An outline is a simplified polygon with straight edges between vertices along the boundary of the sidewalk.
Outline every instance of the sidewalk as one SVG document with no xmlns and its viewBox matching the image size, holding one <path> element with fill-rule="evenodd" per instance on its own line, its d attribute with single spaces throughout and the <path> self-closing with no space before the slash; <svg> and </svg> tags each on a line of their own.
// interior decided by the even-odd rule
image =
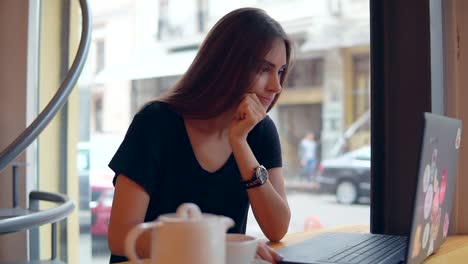
<svg viewBox="0 0 468 264">
<path fill-rule="evenodd" d="M 301 181 L 293 179 L 285 179 L 285 188 L 288 190 L 292 190 L 305 191 L 314 193 L 318 193 L 319 191 L 319 186 L 316 182 Z"/>
</svg>

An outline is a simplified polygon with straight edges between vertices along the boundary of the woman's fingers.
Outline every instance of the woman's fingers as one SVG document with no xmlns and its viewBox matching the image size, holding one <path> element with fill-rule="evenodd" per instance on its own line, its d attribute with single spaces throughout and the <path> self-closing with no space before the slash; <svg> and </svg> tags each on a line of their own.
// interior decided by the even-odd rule
<svg viewBox="0 0 468 264">
<path fill-rule="evenodd" d="M 255 106 L 255 109 L 259 110 L 261 112 L 265 112 L 266 114 L 266 110 L 265 107 L 262 103 L 258 97 L 255 93 L 248 93 L 247 96 L 251 102 L 251 104 Z"/>
<path fill-rule="evenodd" d="M 233 120 L 230 126 L 230 137 L 235 138 L 246 138 L 247 135 L 255 125 L 265 118 L 266 114 L 266 110 L 259 103 L 258 97 L 254 94 L 249 93 L 245 95 L 240 103 L 237 108 L 233 116 Z"/>
<path fill-rule="evenodd" d="M 278 262 L 279 261 L 283 260 L 283 256 L 276 251 L 269 247 L 268 247 L 270 250 L 270 252 L 274 260 Z"/>
<path fill-rule="evenodd" d="M 262 259 L 267 261 L 271 263 L 277 263 L 277 262 L 282 260 L 283 258 L 280 254 L 273 249 L 269 247 L 269 246 L 262 242 L 259 242 L 257 250 L 257 255 Z"/>
<path fill-rule="evenodd" d="M 265 244 L 259 242 L 257 250 L 257 255 L 262 259 L 267 261 L 271 263 L 276 263 L 272 255 L 268 249 L 267 249 Z"/>
<path fill-rule="evenodd" d="M 265 117 L 266 113 L 266 109 L 265 108 L 261 103 L 257 96 L 253 93 L 248 93 L 241 102 L 237 110 L 236 115 L 236 119 L 241 120 L 245 119 L 247 115 L 248 116 L 254 120 L 255 120 L 255 124 L 261 120 Z"/>
</svg>

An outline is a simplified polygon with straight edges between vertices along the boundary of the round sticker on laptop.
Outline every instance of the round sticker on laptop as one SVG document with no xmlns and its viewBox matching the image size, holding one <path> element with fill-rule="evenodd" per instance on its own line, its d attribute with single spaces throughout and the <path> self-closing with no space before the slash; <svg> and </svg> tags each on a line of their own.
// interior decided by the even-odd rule
<svg viewBox="0 0 468 264">
<path fill-rule="evenodd" d="M 429 223 L 425 223 L 427 224 L 425 225 L 422 239 L 422 248 L 425 249 L 427 245 L 429 238 L 430 227 Z"/>
<path fill-rule="evenodd" d="M 432 224 L 433 226 L 436 221 L 437 215 L 439 211 L 440 207 L 439 206 L 439 196 L 438 192 L 434 192 L 434 196 L 432 204 L 431 217 Z"/>
<path fill-rule="evenodd" d="M 423 191 L 426 193 L 431 180 L 431 166 L 428 164 L 427 164 L 424 171 L 423 186 Z"/>
<path fill-rule="evenodd" d="M 443 168 L 442 170 L 441 181 L 439 191 L 439 203 L 442 205 L 444 201 L 446 189 L 447 183 L 447 172 L 446 168 Z"/>
<path fill-rule="evenodd" d="M 418 225 L 415 233 L 413 246 L 411 251 L 412 253 L 412 258 L 414 258 L 419 255 L 421 248 L 421 225 Z"/>
<path fill-rule="evenodd" d="M 433 220 L 431 227 L 431 240 L 435 240 L 437 238 L 439 230 L 441 218 L 441 210 L 440 207 L 437 211 L 436 215 Z"/>
<path fill-rule="evenodd" d="M 448 213 L 446 213 L 444 218 L 443 231 L 443 236 L 444 238 L 448 236 L 447 235 L 449 227 L 449 217 Z"/>
<path fill-rule="evenodd" d="M 459 149 L 461 140 L 461 130 L 462 129 L 458 128 L 457 133 L 455 144 L 456 149 Z"/>
<path fill-rule="evenodd" d="M 431 211 L 433 199 L 433 188 L 431 184 L 430 184 L 426 193 L 424 207 L 424 218 L 426 219 L 428 218 Z"/>
</svg>

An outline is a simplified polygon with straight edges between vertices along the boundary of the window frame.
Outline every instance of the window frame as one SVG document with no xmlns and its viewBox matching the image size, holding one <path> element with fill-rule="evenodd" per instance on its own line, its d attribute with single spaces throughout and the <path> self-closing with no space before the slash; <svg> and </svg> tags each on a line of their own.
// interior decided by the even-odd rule
<svg viewBox="0 0 468 264">
<path fill-rule="evenodd" d="M 468 160 L 468 151 L 466 145 L 466 139 L 468 138 L 466 126 L 468 122 L 468 105 L 465 98 L 468 98 L 468 90 L 465 88 L 468 83 L 468 76 L 465 74 L 468 69 L 468 56 L 459 56 L 463 50 L 468 49 L 468 18 L 464 13 L 468 7 L 468 2 L 463 0 L 447 0 L 442 2 L 443 44 L 444 49 L 443 53 L 444 65 L 444 78 L 443 82 L 446 88 L 444 91 L 444 110 L 447 115 L 461 119 L 465 124 L 462 134 L 462 145 L 460 149 L 459 166 L 458 177 L 456 186 L 454 206 L 452 213 L 451 225 L 449 231 L 450 234 L 468 234 L 468 210 L 465 209 L 468 202 L 468 193 L 464 190 L 468 183 L 468 163 L 461 161 Z"/>
<path fill-rule="evenodd" d="M 464 73 L 468 68 L 468 57 L 459 56 L 461 50 L 467 48 L 468 20 L 463 12 L 468 6 L 468 2 L 461 0 L 450 0 L 439 2 L 435 0 L 409 2 L 402 0 L 370 0 L 371 28 L 371 138 L 372 145 L 371 166 L 371 232 L 387 234 L 409 234 L 413 202 L 412 195 L 415 189 L 423 128 L 422 111 L 441 113 L 468 122 L 468 106 L 464 101 L 468 94 L 465 87 L 468 82 L 468 76 Z M 462 190 L 468 182 L 468 164 L 460 161 L 450 229 L 449 234 L 468 234 L 468 210 L 463 209 L 468 201 L 468 194 Z M 461 144 L 459 161 L 468 159 L 468 153 Z M 433 38 L 438 35 L 443 37 L 442 43 Z M 465 129 L 461 138 L 468 137 Z"/>
<path fill-rule="evenodd" d="M 409 233 L 411 223 L 413 203 L 413 195 L 416 185 L 419 158 L 424 122 L 422 112 L 431 112 L 430 7 L 429 1 L 381 0 L 370 0 L 371 38 L 371 192 L 371 233 L 405 235 Z"/>
</svg>

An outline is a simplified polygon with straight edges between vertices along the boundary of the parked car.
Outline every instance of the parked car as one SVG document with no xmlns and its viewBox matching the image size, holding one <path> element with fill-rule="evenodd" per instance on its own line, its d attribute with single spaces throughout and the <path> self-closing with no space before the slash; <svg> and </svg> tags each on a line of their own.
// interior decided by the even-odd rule
<svg viewBox="0 0 468 264">
<path fill-rule="evenodd" d="M 105 177 L 91 179 L 91 199 L 90 203 L 91 213 L 91 235 L 97 237 L 106 237 L 108 232 L 108 226 L 112 204 L 114 192 L 114 187 L 112 184 L 112 177 L 107 176 Z"/>
<path fill-rule="evenodd" d="M 320 186 L 319 189 L 321 193 L 330 193 L 335 194 L 338 202 L 344 204 L 352 204 L 358 202 L 361 197 L 370 197 L 370 163 L 371 153 L 370 146 L 365 146 L 332 159 L 325 160 L 319 165 L 317 177 L 316 179 Z"/>
</svg>

